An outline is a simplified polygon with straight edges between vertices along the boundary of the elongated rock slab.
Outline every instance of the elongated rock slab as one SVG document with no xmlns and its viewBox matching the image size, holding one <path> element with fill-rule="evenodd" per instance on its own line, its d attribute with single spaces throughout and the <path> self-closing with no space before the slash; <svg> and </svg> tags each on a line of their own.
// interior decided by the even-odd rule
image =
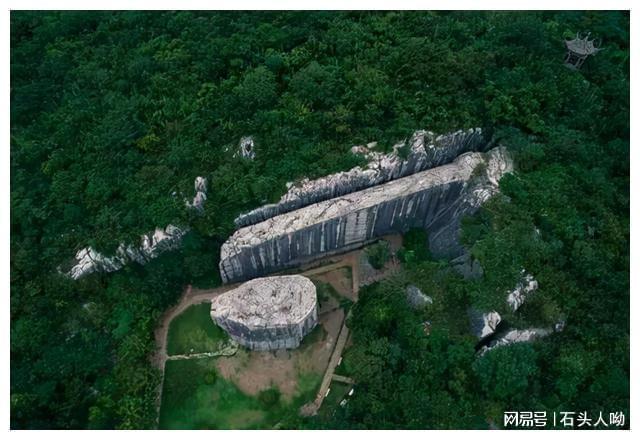
<svg viewBox="0 0 640 440">
<path fill-rule="evenodd" d="M 465 153 L 451 163 L 363 190 L 327 200 L 270 218 L 262 222 L 239 229 L 222 245 L 219 268 L 223 282 L 240 281 L 275 272 L 323 256 L 359 247 L 386 234 L 406 232 L 409 228 L 420 227 L 426 229 L 429 235 L 429 244 L 432 255 L 439 257 L 455 257 L 463 252 L 458 240 L 460 219 L 463 215 L 472 213 L 497 190 L 498 182 L 502 175 L 512 170 L 512 163 L 505 149 L 501 147 L 485 153 Z"/>
<path fill-rule="evenodd" d="M 297 184 L 291 184 L 278 203 L 265 205 L 239 216 L 235 221 L 237 227 L 243 227 L 263 221 L 274 216 L 295 210 L 311 204 L 341 196 L 451 162 L 462 153 L 481 150 L 487 143 L 480 128 L 461 130 L 444 135 L 436 135 L 432 132 L 423 130 L 417 131 L 407 141 L 396 144 L 391 153 L 385 154 L 368 149 L 376 143 L 365 146 L 356 146 L 351 149 L 352 153 L 362 155 L 369 161 L 364 168 L 356 167 L 350 170 L 333 174 L 313 180 L 306 179 Z"/>
</svg>

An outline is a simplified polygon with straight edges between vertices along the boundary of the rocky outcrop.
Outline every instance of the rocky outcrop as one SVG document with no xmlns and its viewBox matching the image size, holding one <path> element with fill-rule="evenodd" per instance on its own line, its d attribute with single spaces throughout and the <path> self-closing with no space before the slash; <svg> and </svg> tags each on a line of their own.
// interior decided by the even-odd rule
<svg viewBox="0 0 640 440">
<path fill-rule="evenodd" d="M 311 331 L 318 322 L 316 287 L 308 278 L 298 275 L 273 277 L 257 278 L 243 284 L 239 287 L 214 298 L 211 305 L 211 318 L 221 327 L 238 343 L 253 350 L 292 349 L 298 347 L 303 337 Z"/>
<path fill-rule="evenodd" d="M 493 334 L 501 321 L 501 315 L 495 311 L 484 313 L 472 309 L 468 312 L 470 319 L 472 333 L 479 339 L 483 339 Z"/>
<path fill-rule="evenodd" d="M 433 304 L 433 299 L 425 294 L 417 287 L 413 285 L 409 285 L 406 289 L 406 295 L 407 301 L 410 307 L 417 310 L 421 310 L 425 308 L 429 304 Z"/>
<path fill-rule="evenodd" d="M 270 218 L 260 223 L 239 229 L 221 247 L 220 274 L 225 282 L 249 279 L 294 266 L 311 259 L 359 247 L 387 234 L 402 233 L 412 228 L 421 227 L 428 231 L 431 254 L 438 258 L 459 256 L 463 250 L 458 241 L 460 219 L 465 215 L 473 213 L 488 197 L 498 191 L 497 183 L 502 175 L 512 170 L 512 162 L 504 148 L 500 147 L 485 153 L 465 153 L 451 163 L 376 186 L 308 206 Z"/>
<path fill-rule="evenodd" d="M 510 330 L 501 337 L 493 340 L 488 344 L 480 349 L 477 354 L 481 356 L 494 349 L 503 346 L 514 344 L 514 343 L 529 342 L 535 339 L 544 337 L 552 333 L 552 330 L 540 328 L 530 328 L 532 329 L 518 330 Z"/>
<path fill-rule="evenodd" d="M 525 301 L 527 297 L 537 290 L 538 286 L 538 283 L 531 274 L 527 274 L 523 268 L 522 273 L 522 278 L 513 290 L 508 293 L 507 302 L 512 311 L 516 311 Z"/>
<path fill-rule="evenodd" d="M 240 139 L 238 150 L 239 155 L 243 158 L 251 160 L 255 158 L 255 142 L 252 136 L 247 136 Z"/>
<path fill-rule="evenodd" d="M 192 202 L 186 201 L 186 206 L 199 212 L 204 211 L 204 204 L 207 199 L 207 192 L 208 182 L 206 178 L 198 176 L 200 177 L 196 177 L 194 184 L 195 192 L 196 192 Z"/>
<path fill-rule="evenodd" d="M 151 233 L 142 236 L 140 245 L 137 247 L 130 245 L 120 244 L 114 256 L 108 257 L 101 254 L 90 247 L 83 248 L 77 252 L 71 268 L 66 274 L 75 280 L 91 273 L 98 272 L 112 272 L 120 269 L 130 262 L 133 261 L 144 264 L 166 251 L 178 248 L 184 235 L 187 231 L 169 224 L 165 229 L 157 228 Z"/>
<path fill-rule="evenodd" d="M 462 153 L 481 150 L 487 143 L 483 137 L 481 129 L 477 128 L 438 136 L 428 131 L 416 131 L 409 140 L 395 145 L 392 153 L 387 154 L 371 151 L 376 144 L 371 143 L 366 146 L 352 147 L 352 153 L 363 155 L 369 162 L 364 168 L 359 167 L 313 180 L 306 179 L 289 187 L 278 203 L 266 205 L 239 216 L 235 221 L 237 227 L 252 225 L 278 215 L 298 209 L 311 204 L 341 196 L 451 162 Z"/>
<path fill-rule="evenodd" d="M 474 259 L 467 251 L 464 254 L 451 260 L 450 263 L 453 269 L 461 275 L 465 279 L 478 279 L 482 277 L 484 272 L 483 269 L 478 260 Z"/>
</svg>

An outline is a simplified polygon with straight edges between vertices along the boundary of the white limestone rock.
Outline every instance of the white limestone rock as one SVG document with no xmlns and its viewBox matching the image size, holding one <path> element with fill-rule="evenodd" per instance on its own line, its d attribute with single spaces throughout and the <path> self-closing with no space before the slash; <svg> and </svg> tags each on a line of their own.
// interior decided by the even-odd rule
<svg viewBox="0 0 640 440">
<path fill-rule="evenodd" d="M 255 158 L 255 142 L 252 136 L 241 137 L 239 144 L 239 153 L 242 158 L 252 160 Z"/>
<path fill-rule="evenodd" d="M 499 178 L 498 173 L 512 171 L 512 164 L 503 147 L 499 147 L 486 153 L 465 153 L 446 165 L 413 174 L 379 185 L 307 206 L 275 216 L 256 224 L 240 228 L 221 247 L 220 273 L 224 282 L 248 279 L 293 266 L 312 258 L 356 248 L 390 233 L 402 233 L 414 227 L 424 228 L 428 232 L 430 252 L 438 258 L 453 258 L 464 252 L 458 241 L 460 219 L 465 215 L 473 213 L 478 207 L 474 198 L 468 195 L 478 189 L 493 185 Z M 481 164 L 486 164 L 485 170 L 497 170 L 492 178 L 480 176 L 472 178 L 474 171 Z M 490 163 L 494 161 L 506 162 L 500 165 Z M 492 187 L 489 192 L 496 192 Z"/>
<path fill-rule="evenodd" d="M 409 285 L 406 289 L 406 295 L 407 301 L 411 308 L 418 310 L 424 309 L 428 305 L 433 304 L 433 299 L 429 296 L 424 294 L 419 288 L 414 285 Z"/>
<path fill-rule="evenodd" d="M 499 313 L 495 311 L 493 311 L 486 313 L 479 312 L 476 310 L 469 310 L 469 317 L 470 317 L 472 333 L 479 339 L 483 339 L 493 334 L 501 321 L 501 317 Z"/>
<path fill-rule="evenodd" d="M 527 297 L 537 290 L 538 286 L 538 283 L 531 274 L 528 274 L 523 268 L 522 273 L 522 279 L 513 290 L 509 292 L 506 300 L 511 310 L 515 312 L 525 301 Z"/>
<path fill-rule="evenodd" d="M 395 145 L 392 152 L 387 154 L 373 151 L 376 145 L 375 141 L 364 146 L 356 146 L 351 148 L 351 153 L 363 155 L 369 162 L 364 168 L 356 167 L 348 171 L 336 173 L 314 180 L 305 179 L 288 189 L 278 203 L 263 206 L 241 215 L 235 220 L 236 226 L 241 227 L 251 225 L 267 219 L 305 206 L 360 190 L 448 163 L 463 153 L 478 150 L 486 145 L 480 128 L 466 130 L 461 130 L 445 135 L 437 136 L 433 133 L 425 130 L 416 131 L 409 140 Z M 408 147 L 408 154 L 403 159 L 397 152 L 404 147 Z"/>
<path fill-rule="evenodd" d="M 494 349 L 503 346 L 510 345 L 516 343 L 529 342 L 535 340 L 535 339 L 544 337 L 552 333 L 552 330 L 541 328 L 530 328 L 532 329 L 518 330 L 512 330 L 508 332 L 501 337 L 492 341 L 488 345 L 481 348 L 477 354 L 481 356 Z"/>
<path fill-rule="evenodd" d="M 204 212 L 204 204 L 207 199 L 208 182 L 206 178 L 198 176 L 195 180 L 194 185 L 195 190 L 196 194 L 191 202 L 186 201 L 186 206 L 199 212 Z"/>
<path fill-rule="evenodd" d="M 72 279 L 76 280 L 91 273 L 98 272 L 111 272 L 119 270 L 131 261 L 135 261 L 141 264 L 145 264 L 163 252 L 179 247 L 183 236 L 188 231 L 169 224 L 165 229 L 156 228 L 154 232 L 143 235 L 139 246 L 135 247 L 131 245 L 120 244 L 116 251 L 116 254 L 110 257 L 105 256 L 99 253 L 90 247 L 83 248 L 76 253 L 73 265 L 67 273 Z"/>
<path fill-rule="evenodd" d="M 304 336 L 312 330 L 317 323 L 317 299 L 315 285 L 306 277 L 298 275 L 257 278 L 247 282 L 238 287 L 214 298 L 211 305 L 211 318 L 221 327 L 228 332 L 231 338 L 240 344 L 253 350 L 272 350 L 297 348 Z"/>
</svg>

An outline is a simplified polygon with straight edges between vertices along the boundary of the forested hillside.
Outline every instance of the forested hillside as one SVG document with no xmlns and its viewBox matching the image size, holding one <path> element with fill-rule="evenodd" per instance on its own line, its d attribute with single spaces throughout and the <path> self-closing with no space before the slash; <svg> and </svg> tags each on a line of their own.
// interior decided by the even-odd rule
<svg viewBox="0 0 640 440">
<path fill-rule="evenodd" d="M 467 282 L 446 270 L 446 264 L 419 258 L 406 263 L 404 277 L 445 297 L 452 320 L 461 314 L 455 308 L 471 304 L 497 307 L 523 267 L 537 276 L 541 293 L 523 314 L 508 317 L 513 322 L 566 320 L 566 330 L 539 343 L 499 350 L 475 363 L 473 343 L 453 320 L 428 339 L 417 337 L 419 318 L 400 301 L 395 280 L 375 285 L 354 308 L 352 322 L 358 362 L 353 374 L 360 386 L 354 404 L 327 422 L 290 420 L 291 427 L 480 428 L 505 409 L 628 412 L 629 380 L 629 14 L 622 12 L 485 13 L 373 12 L 11 12 L 11 428 L 155 428 L 158 376 L 149 359 L 154 349 L 153 331 L 162 312 L 176 302 L 184 285 L 211 286 L 220 282 L 217 271 L 219 246 L 233 230 L 233 219 L 242 212 L 279 199 L 288 181 L 348 169 L 359 162 L 349 151 L 350 146 L 377 140 L 384 149 L 422 128 L 438 132 L 483 126 L 515 154 L 518 171 L 501 182 L 502 195 L 465 223 L 465 242 L 484 267 L 485 278 Z M 92 274 L 75 282 L 58 271 L 85 245 L 111 255 L 120 243 L 137 243 L 141 234 L 170 223 L 191 227 L 182 249 L 165 254 L 146 265 L 131 264 L 112 274 Z M 603 39 L 605 48 L 576 72 L 563 66 L 564 42 L 581 30 Z M 192 197 L 195 176 L 207 176 L 210 189 L 202 217 L 185 208 L 184 199 Z M 251 135 L 257 141 L 254 161 L 233 156 L 241 137 Z"/>
</svg>

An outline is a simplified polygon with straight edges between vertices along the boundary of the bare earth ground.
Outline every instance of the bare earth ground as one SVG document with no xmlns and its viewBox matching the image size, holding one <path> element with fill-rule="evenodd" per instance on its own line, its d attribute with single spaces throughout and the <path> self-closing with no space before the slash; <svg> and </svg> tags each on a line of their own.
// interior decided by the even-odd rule
<svg viewBox="0 0 640 440">
<path fill-rule="evenodd" d="M 299 377 L 311 373 L 321 375 L 324 371 L 330 358 L 345 313 L 339 309 L 325 314 L 318 320 L 324 331 L 323 338 L 297 350 L 283 350 L 263 352 L 240 350 L 233 357 L 221 357 L 216 360 L 216 365 L 219 372 L 224 378 L 233 382 L 240 390 L 249 395 L 256 395 L 261 391 L 274 386 L 278 388 L 286 401 L 290 401 L 298 392 L 298 383 Z"/>
</svg>

